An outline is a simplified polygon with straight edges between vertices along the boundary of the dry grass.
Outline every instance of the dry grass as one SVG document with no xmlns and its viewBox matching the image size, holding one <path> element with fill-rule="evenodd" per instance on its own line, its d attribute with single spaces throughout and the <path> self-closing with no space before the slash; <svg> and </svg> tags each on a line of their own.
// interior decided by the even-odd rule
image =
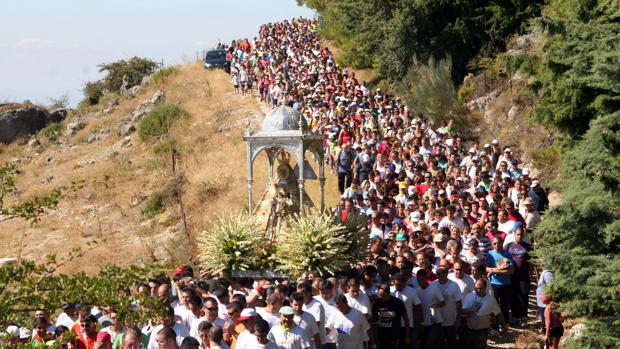
<svg viewBox="0 0 620 349">
<path fill-rule="evenodd" d="M 241 130 L 231 130 L 230 134 L 217 134 L 210 120 L 213 113 L 213 100 L 224 100 L 234 112 L 229 119 L 243 118 L 250 112 L 259 111 L 256 102 L 231 95 L 227 75 L 218 71 L 206 72 L 198 65 L 180 66 L 179 73 L 167 79 L 165 85 L 151 86 L 134 99 L 122 101 L 113 113 L 96 119 L 86 120 L 86 127 L 68 140 L 70 144 L 59 146 L 41 139 L 43 151 L 38 156 L 17 143 L 0 147 L 0 162 L 10 161 L 14 158 L 22 158 L 17 186 L 21 189 L 20 196 L 25 198 L 44 194 L 55 186 L 81 180 L 86 183 L 82 189 L 68 194 L 58 209 L 33 227 L 26 226 L 23 255 L 35 259 L 49 253 L 56 253 L 61 256 L 72 247 L 83 246 L 90 240 L 106 238 L 106 242 L 83 258 L 70 263 L 64 270 L 69 272 L 77 270 L 96 271 L 99 266 L 112 262 L 124 264 L 150 259 L 138 233 L 148 230 L 161 241 L 174 236 L 169 229 L 179 226 L 179 205 L 171 204 L 164 213 L 149 221 L 140 213 L 145 199 L 171 179 L 170 158 L 153 155 L 150 144 L 142 143 L 136 136 L 132 136 L 133 147 L 119 148 L 118 123 L 160 87 L 165 91 L 168 101 L 181 104 L 192 116 L 186 123 L 175 128 L 170 133 L 188 146 L 188 153 L 179 159 L 179 170 L 186 173 L 187 181 L 185 186 L 186 208 L 191 227 L 200 227 L 205 216 L 224 208 L 234 210 L 243 208 L 243 200 L 233 200 L 240 191 L 229 190 L 223 203 L 211 202 L 200 206 L 192 199 L 199 183 L 211 174 L 222 171 L 229 173 L 232 188 L 245 188 L 241 180 L 245 174 L 231 162 L 246 160 L 241 138 Z M 0 248 L 0 255 L 17 255 L 25 222 L 16 221 L 0 223 L 0 239 L 5 242 Z M 90 144 L 81 142 L 91 133 L 96 133 L 106 128 L 111 128 L 110 136 Z M 115 157 L 106 160 L 106 155 L 113 148 L 120 153 Z M 42 178 L 54 176 L 50 183 L 42 183 Z M 24 160 L 27 156 L 33 157 L 31 163 Z M 87 164 L 90 159 L 96 160 L 93 164 Z"/>
<path fill-rule="evenodd" d="M 247 117 L 254 116 L 251 128 L 258 129 L 262 121 L 261 107 L 256 99 L 234 94 L 227 75 L 221 71 L 206 71 L 197 63 L 178 66 L 178 72 L 166 77 L 165 82 L 150 86 L 133 99 L 121 101 L 112 113 L 83 121 L 87 126 L 75 134 L 59 145 L 43 140 L 40 155 L 24 147 L 25 141 L 0 146 L 0 164 L 19 157 L 22 172 L 18 178 L 19 198 L 45 194 L 55 187 L 75 181 L 83 181 L 83 188 L 67 194 L 58 208 L 32 227 L 19 220 L 0 223 L 0 256 L 15 256 L 19 251 L 22 232 L 26 234 L 23 241 L 22 256 L 39 260 L 47 254 L 66 255 L 71 248 L 96 240 L 102 241 L 100 247 L 66 265 L 61 271 L 72 272 L 80 270 L 94 272 L 107 263 L 127 264 L 160 260 L 187 261 L 189 253 L 182 227 L 178 198 L 167 200 L 167 210 L 149 220 L 142 212 L 148 198 L 174 180 L 170 155 L 157 155 L 152 152 L 153 144 L 141 141 L 135 132 L 131 137 L 133 147 L 120 147 L 119 122 L 128 116 L 143 101 L 160 89 L 164 90 L 168 102 L 180 104 L 190 114 L 189 118 L 171 128 L 170 134 L 184 149 L 177 159 L 178 171 L 185 179 L 181 190 L 190 233 L 199 232 L 214 214 L 247 209 L 246 150 L 242 137 Z M 264 154 L 255 161 L 254 196 L 256 205 L 267 185 L 267 160 Z M 338 197 L 336 179 L 327 172 L 326 197 L 328 207 L 336 204 Z M 319 181 L 309 181 L 308 193 L 317 205 L 319 201 Z M 107 128 L 111 130 L 108 136 L 89 144 L 85 142 L 90 133 L 98 133 Z M 119 153 L 113 157 L 106 157 L 112 149 Z M 72 115 L 63 123 L 63 130 L 71 119 Z M 53 176 L 49 183 L 41 180 Z M 313 165 L 317 174 L 319 166 Z"/>
</svg>

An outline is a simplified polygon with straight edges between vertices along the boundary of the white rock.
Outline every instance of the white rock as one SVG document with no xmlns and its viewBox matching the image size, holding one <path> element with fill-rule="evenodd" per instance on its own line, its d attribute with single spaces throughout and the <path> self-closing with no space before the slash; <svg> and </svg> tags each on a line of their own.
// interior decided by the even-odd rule
<svg viewBox="0 0 620 349">
<path fill-rule="evenodd" d="M 141 82 L 140 86 L 144 87 L 148 85 L 152 82 L 152 75 L 147 75 L 149 76 L 144 76 Z"/>
<path fill-rule="evenodd" d="M 132 142 L 131 137 L 129 136 L 125 136 L 120 142 L 120 146 L 123 147 L 129 147 L 133 145 Z"/>
<path fill-rule="evenodd" d="M 28 148 L 32 148 L 40 145 L 40 143 L 37 138 L 32 137 L 28 142 L 27 145 Z"/>
<path fill-rule="evenodd" d="M 135 125 L 132 123 L 122 123 L 120 127 L 120 132 L 121 136 L 125 136 L 129 134 L 134 132 L 136 129 Z"/>
<path fill-rule="evenodd" d="M 131 87 L 127 92 L 128 95 L 132 97 L 134 97 L 141 91 L 141 87 L 140 85 L 136 85 L 136 86 Z"/>
<path fill-rule="evenodd" d="M 3 257 L 5 258 L 0 258 L 0 265 L 9 265 L 13 264 L 18 261 L 17 260 L 16 258 L 8 257 Z"/>
<path fill-rule="evenodd" d="M 513 105 L 510 109 L 507 114 L 509 120 L 514 120 L 514 119 L 517 115 L 519 111 L 519 107 L 515 105 Z"/>
<path fill-rule="evenodd" d="M 67 125 L 66 132 L 66 134 L 70 136 L 74 134 L 85 127 L 85 124 L 79 121 L 73 121 Z"/>
</svg>

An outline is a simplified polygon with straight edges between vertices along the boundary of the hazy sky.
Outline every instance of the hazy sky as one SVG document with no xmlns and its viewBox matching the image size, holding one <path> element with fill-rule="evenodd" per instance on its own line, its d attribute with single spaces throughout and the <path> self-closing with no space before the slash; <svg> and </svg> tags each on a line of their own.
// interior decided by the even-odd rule
<svg viewBox="0 0 620 349">
<path fill-rule="evenodd" d="M 297 6 L 296 0 L 223 0 L 218 1 L 210 0 L 108 0 L 104 1 L 84 0 L 4 0 L 0 16 L 0 102 L 30 100 L 37 103 L 49 103 L 48 97 L 58 97 L 66 93 L 71 97 L 71 102 L 76 104 L 82 97 L 81 88 L 84 82 L 99 79 L 98 64 L 136 56 L 144 57 L 170 64 L 182 63 L 196 57 L 196 52 L 216 46 L 219 38 L 224 42 L 237 38 L 255 36 L 261 24 L 300 16 L 311 17 L 315 14 L 311 10 Z"/>
</svg>

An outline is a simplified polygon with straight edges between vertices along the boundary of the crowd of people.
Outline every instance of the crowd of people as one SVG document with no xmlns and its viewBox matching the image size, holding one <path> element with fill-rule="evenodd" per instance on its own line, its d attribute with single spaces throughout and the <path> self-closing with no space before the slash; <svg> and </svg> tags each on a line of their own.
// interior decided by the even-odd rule
<svg viewBox="0 0 620 349">
<path fill-rule="evenodd" d="M 229 46 L 227 57 L 231 82 L 246 95 L 256 94 L 268 106 L 287 105 L 301 112 L 313 132 L 325 135 L 327 157 L 338 183 L 341 198 L 333 213 L 341 223 L 358 216 L 367 217 L 370 240 L 368 258 L 335 275 L 317 275 L 309 271 L 300 280 L 218 277 L 203 279 L 186 266 L 175 270 L 172 283 L 166 276 L 141 285 L 142 291 L 161 298 L 171 306 L 161 319 L 137 328 L 127 328 L 111 308 L 101 307 L 81 314 L 73 303 L 66 305 L 53 327 L 45 310 L 34 317 L 34 334 L 11 328 L 23 341 L 44 341 L 62 338 L 63 331 L 75 331 L 80 341 L 68 344 L 75 348 L 103 348 L 104 343 L 113 348 L 279 348 L 296 349 L 319 348 L 367 349 L 374 348 L 485 348 L 489 334 L 502 335 L 508 326 L 523 326 L 528 320 L 528 301 L 532 276 L 538 276 L 537 303 L 546 338 L 555 348 L 563 330 L 558 313 L 542 289 L 552 278 L 552 271 L 537 272 L 530 262 L 530 253 L 534 245 L 532 234 L 549 202 L 545 191 L 511 148 L 494 139 L 487 144 L 462 140 L 449 120 L 436 125 L 421 115 L 413 115 L 398 97 L 358 81 L 354 72 L 339 67 L 329 49 L 321 45 L 317 20 L 300 18 L 261 26 L 258 37 Z"/>
</svg>

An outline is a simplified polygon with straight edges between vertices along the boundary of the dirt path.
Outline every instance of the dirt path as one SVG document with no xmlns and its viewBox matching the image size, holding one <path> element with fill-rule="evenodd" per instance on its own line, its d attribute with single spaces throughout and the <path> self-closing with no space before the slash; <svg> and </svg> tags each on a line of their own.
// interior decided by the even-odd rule
<svg viewBox="0 0 620 349">
<path fill-rule="evenodd" d="M 528 316 L 527 323 L 523 326 L 516 327 L 514 326 L 509 326 L 508 332 L 495 335 L 489 336 L 487 343 L 489 348 L 507 348 L 530 349 L 536 349 L 544 347 L 544 338 L 540 329 L 540 323 L 536 318 L 537 314 L 536 307 L 536 295 L 535 291 L 536 287 L 536 279 L 532 275 L 532 281 L 530 285 L 529 303 L 528 310 Z"/>
</svg>

